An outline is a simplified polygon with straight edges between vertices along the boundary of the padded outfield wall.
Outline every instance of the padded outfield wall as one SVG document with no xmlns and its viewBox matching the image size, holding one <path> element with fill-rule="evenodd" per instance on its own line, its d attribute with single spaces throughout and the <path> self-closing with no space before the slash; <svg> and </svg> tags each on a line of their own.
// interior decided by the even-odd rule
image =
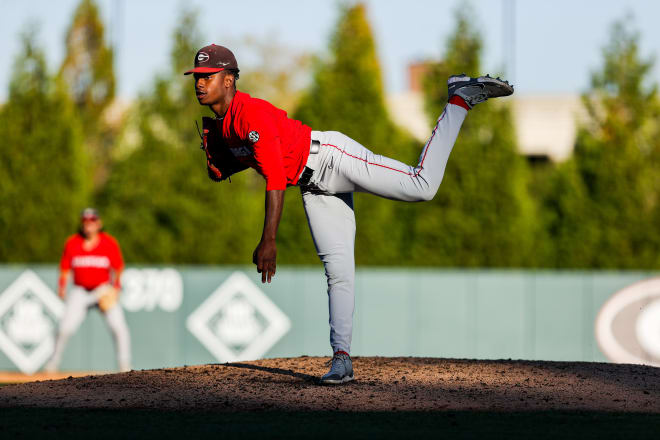
<svg viewBox="0 0 660 440">
<path fill-rule="evenodd" d="M 408 356 L 496 359 L 502 358 L 584 361 L 607 361 L 594 336 L 595 319 L 603 304 L 618 290 L 654 275 L 643 272 L 578 272 L 364 268 L 357 271 L 353 355 Z M 125 272 L 122 302 L 131 332 L 134 369 L 145 369 L 262 358 L 308 355 L 329 355 L 327 295 L 322 267 L 281 267 L 272 284 L 263 285 L 253 267 L 178 267 L 129 267 Z M 56 295 L 57 271 L 55 266 L 2 266 L 0 270 L 0 370 L 33 372 L 42 367 L 52 350 L 54 329 L 64 307 Z M 115 362 L 112 338 L 98 310 L 92 309 L 65 352 L 61 370 L 82 371 L 114 370 Z"/>
</svg>

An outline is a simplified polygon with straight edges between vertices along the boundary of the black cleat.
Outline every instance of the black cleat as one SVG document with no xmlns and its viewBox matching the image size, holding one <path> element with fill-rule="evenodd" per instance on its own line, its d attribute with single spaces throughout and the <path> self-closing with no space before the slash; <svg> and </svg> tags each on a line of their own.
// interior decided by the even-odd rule
<svg viewBox="0 0 660 440">
<path fill-rule="evenodd" d="M 448 80 L 448 97 L 458 96 L 462 98 L 470 108 L 479 103 L 484 102 L 490 98 L 494 98 L 512 95 L 515 88 L 506 81 L 499 78 L 493 78 L 488 75 L 476 78 L 472 78 L 464 74 L 459 75 L 452 75 Z"/>
</svg>

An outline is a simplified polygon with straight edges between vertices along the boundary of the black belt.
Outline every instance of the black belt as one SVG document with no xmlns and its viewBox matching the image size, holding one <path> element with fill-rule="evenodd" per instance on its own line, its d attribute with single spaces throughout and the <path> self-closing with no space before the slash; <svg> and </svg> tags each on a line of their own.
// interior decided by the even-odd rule
<svg viewBox="0 0 660 440">
<path fill-rule="evenodd" d="M 313 175 L 314 171 L 314 170 L 306 166 L 300 177 L 297 184 L 299 186 L 307 186 L 309 183 Z"/>
<path fill-rule="evenodd" d="M 300 177 L 297 184 L 299 186 L 307 186 L 311 179 L 315 170 L 314 170 L 306 166 Z M 310 154 L 317 154 L 320 149 L 320 140 L 311 140 L 310 150 Z"/>
</svg>

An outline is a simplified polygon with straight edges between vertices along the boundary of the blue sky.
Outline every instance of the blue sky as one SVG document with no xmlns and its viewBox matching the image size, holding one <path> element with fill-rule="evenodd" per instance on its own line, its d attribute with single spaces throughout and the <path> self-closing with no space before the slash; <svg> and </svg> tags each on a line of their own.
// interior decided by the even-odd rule
<svg viewBox="0 0 660 440">
<path fill-rule="evenodd" d="M 480 28 L 485 41 L 484 70 L 495 72 L 507 68 L 518 92 L 527 94 L 578 93 L 588 87 L 590 72 L 600 65 L 602 48 L 607 41 L 610 24 L 630 12 L 641 35 L 642 54 L 657 57 L 660 52 L 660 27 L 656 25 L 660 12 L 660 2 L 652 0 L 552 1 L 530 0 L 472 0 L 475 24 Z M 209 42 L 237 41 L 249 35 L 264 38 L 275 38 L 281 43 L 303 51 L 323 52 L 336 22 L 339 0 L 244 0 L 236 1 L 214 0 L 188 0 L 203 11 L 200 30 Z M 451 30 L 453 11 L 466 0 L 367 0 L 369 15 L 376 38 L 387 91 L 396 93 L 406 88 L 406 65 L 413 60 L 441 57 L 445 39 Z M 110 33 L 109 38 L 117 42 L 119 50 L 117 65 L 119 96 L 130 99 L 146 89 L 153 74 L 166 67 L 171 33 L 181 6 L 181 0 L 97 0 Z M 62 59 L 65 33 L 78 0 L 34 0 L 30 1 L 0 0 L 0 101 L 5 101 L 11 66 L 20 49 L 18 35 L 29 20 L 40 23 L 39 41 L 47 48 L 49 66 L 54 70 Z M 512 3 L 515 7 L 514 25 L 504 32 L 505 12 Z M 652 76 L 660 83 L 660 70 L 656 67 Z M 513 46 L 509 45 L 511 29 L 515 37 Z M 236 53 L 240 64 L 242 54 Z"/>
</svg>

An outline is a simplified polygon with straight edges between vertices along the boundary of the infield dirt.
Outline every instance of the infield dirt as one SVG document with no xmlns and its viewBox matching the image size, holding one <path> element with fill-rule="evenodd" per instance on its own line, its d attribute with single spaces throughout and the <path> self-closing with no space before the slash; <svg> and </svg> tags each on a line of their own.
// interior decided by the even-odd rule
<svg viewBox="0 0 660 440">
<path fill-rule="evenodd" d="M 525 411 L 603 411 L 607 412 L 660 414 L 660 368 L 635 365 L 569 362 L 455 360 L 451 359 L 358 357 L 353 358 L 356 381 L 340 386 L 319 386 L 316 379 L 327 371 L 328 358 L 301 357 L 222 364 L 215 364 L 41 381 L 0 387 L 0 407 L 77 408 L 116 409 L 195 410 L 234 412 L 259 410 L 278 411 L 490 411 L 516 412 Z"/>
</svg>

